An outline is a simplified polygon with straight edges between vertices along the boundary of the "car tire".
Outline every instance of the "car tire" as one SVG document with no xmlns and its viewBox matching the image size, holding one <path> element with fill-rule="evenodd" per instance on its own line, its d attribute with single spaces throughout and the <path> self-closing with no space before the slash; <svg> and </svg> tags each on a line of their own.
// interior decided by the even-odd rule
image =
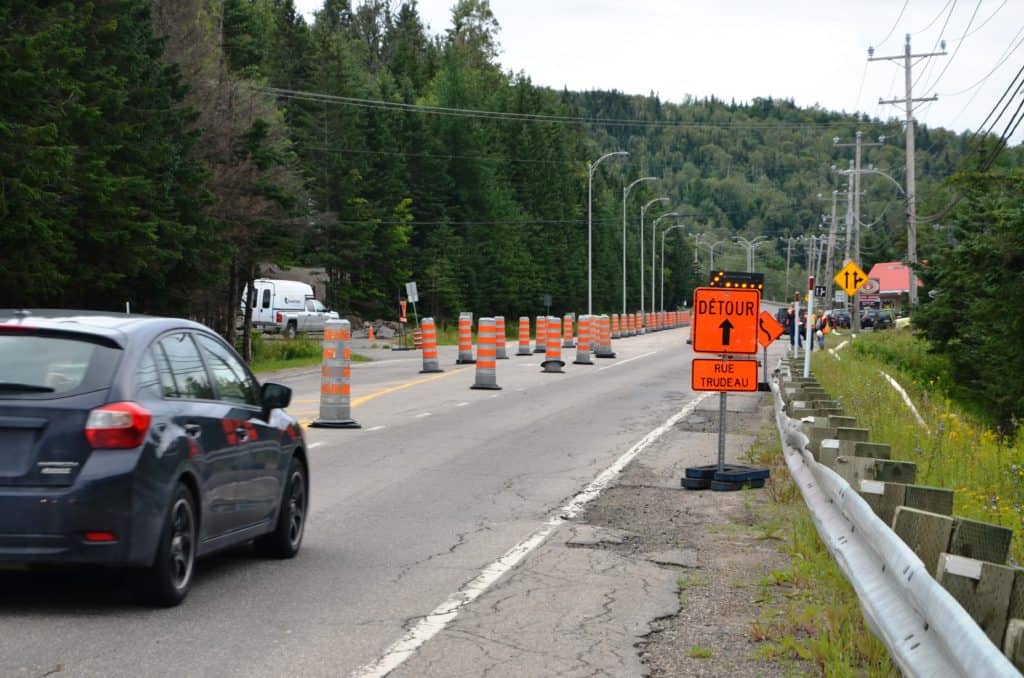
<svg viewBox="0 0 1024 678">
<path fill-rule="evenodd" d="M 291 339 L 295 338 L 297 335 L 297 325 L 293 322 L 289 322 L 286 327 L 284 333 L 286 338 Z"/>
<path fill-rule="evenodd" d="M 268 534 L 256 539 L 254 544 L 257 553 L 267 557 L 286 559 L 294 557 L 300 551 L 308 510 L 308 476 L 304 466 L 300 460 L 293 458 L 290 463 L 276 523 L 274 530 Z"/>
<path fill-rule="evenodd" d="M 153 565 L 139 573 L 139 593 L 143 602 L 158 606 L 169 607 L 178 605 L 185 599 L 191 586 L 196 564 L 198 544 L 198 521 L 194 498 L 188 488 L 179 482 L 166 513 L 164 524 Z"/>
</svg>

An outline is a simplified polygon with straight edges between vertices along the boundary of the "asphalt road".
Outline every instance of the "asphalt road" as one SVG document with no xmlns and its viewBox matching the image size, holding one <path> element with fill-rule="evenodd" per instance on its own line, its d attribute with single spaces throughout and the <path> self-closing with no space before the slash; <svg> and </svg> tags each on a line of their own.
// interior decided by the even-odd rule
<svg viewBox="0 0 1024 678">
<path fill-rule="evenodd" d="M 243 548 L 202 561 L 189 599 L 177 609 L 153 610 L 135 605 L 117 577 L 108 573 L 4 574 L 0 577 L 0 676 L 85 675 L 121 676 L 348 675 L 374 662 L 417 621 L 453 595 L 511 547 L 525 539 L 632 446 L 697 396 L 690 389 L 688 329 L 682 328 L 617 341 L 615 360 L 594 360 L 594 366 L 572 366 L 573 351 L 566 351 L 566 374 L 541 373 L 539 354 L 498 362 L 498 391 L 471 390 L 473 366 L 455 366 L 455 347 L 441 347 L 442 374 L 421 375 L 418 352 L 379 352 L 380 361 L 353 365 L 353 417 L 363 425 L 361 430 L 307 429 L 312 471 L 312 504 L 302 552 L 294 561 L 262 561 Z M 277 376 L 296 390 L 291 411 L 304 420 L 316 417 L 319 370 L 305 370 Z"/>
</svg>

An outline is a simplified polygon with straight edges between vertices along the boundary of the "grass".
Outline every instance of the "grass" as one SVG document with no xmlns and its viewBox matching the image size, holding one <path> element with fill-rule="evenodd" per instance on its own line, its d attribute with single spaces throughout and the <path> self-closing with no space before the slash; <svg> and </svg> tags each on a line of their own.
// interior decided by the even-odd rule
<svg viewBox="0 0 1024 678">
<path fill-rule="evenodd" d="M 771 468 L 771 473 L 764 490 L 768 499 L 767 506 L 758 508 L 758 529 L 762 539 L 777 540 L 790 556 L 789 566 L 771 571 L 757 583 L 752 602 L 760 607 L 761 612 L 749 629 L 751 639 L 759 645 L 757 656 L 770 661 L 812 662 L 826 676 L 868 675 L 873 676 L 898 676 L 899 672 L 893 664 L 885 647 L 866 627 L 856 595 L 818 535 L 799 491 L 786 468 L 776 430 L 770 423 L 757 432 L 754 443 L 746 456 L 750 463 Z"/>
<path fill-rule="evenodd" d="M 253 348 L 254 358 L 251 368 L 256 374 L 281 369 L 312 366 L 322 364 L 322 344 L 320 340 L 301 337 L 268 341 L 258 334 L 253 334 Z M 353 353 L 351 357 L 352 362 L 365 362 L 370 359 L 365 356 Z"/>
<path fill-rule="evenodd" d="M 714 652 L 712 648 L 697 645 L 690 648 L 687 653 L 687 657 L 698 659 L 708 659 L 714 657 Z"/>
<path fill-rule="evenodd" d="M 871 429 L 871 440 L 891 445 L 893 458 L 917 463 L 916 484 L 943 487 L 954 490 L 954 512 L 958 515 L 1007 527 L 1016 533 L 1011 545 L 1011 564 L 1024 563 L 1024 542 L 1021 532 L 1024 527 L 1024 435 L 1013 442 L 983 423 L 981 418 L 972 413 L 973 404 L 955 401 L 947 365 L 943 360 L 928 353 L 926 343 L 908 331 L 862 333 L 835 359 L 824 352 L 812 353 L 812 370 L 819 382 L 842 406 L 847 414 L 857 417 L 858 425 Z M 918 424 L 901 397 L 880 372 L 885 371 L 905 389 L 925 424 Z"/>
</svg>

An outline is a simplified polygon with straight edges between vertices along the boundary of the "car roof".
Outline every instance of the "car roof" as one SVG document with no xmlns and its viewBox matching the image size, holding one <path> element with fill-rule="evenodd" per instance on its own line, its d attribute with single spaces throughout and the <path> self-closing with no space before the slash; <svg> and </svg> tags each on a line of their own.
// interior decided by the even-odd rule
<svg viewBox="0 0 1024 678">
<path fill-rule="evenodd" d="M 171 329 L 190 329 L 209 330 L 204 325 L 185 319 L 134 314 L 125 314 L 107 311 L 76 310 L 64 309 L 0 309 L 0 328 L 15 326 L 35 328 L 54 331 L 62 331 L 104 337 L 123 345 L 131 337 L 139 336 L 142 340 Z"/>
</svg>

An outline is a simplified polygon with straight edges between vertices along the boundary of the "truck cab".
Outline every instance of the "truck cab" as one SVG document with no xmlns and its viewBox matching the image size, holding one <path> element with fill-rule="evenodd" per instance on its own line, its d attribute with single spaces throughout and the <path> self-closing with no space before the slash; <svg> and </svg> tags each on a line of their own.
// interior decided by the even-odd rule
<svg viewBox="0 0 1024 678">
<path fill-rule="evenodd" d="M 322 302 L 316 299 L 312 286 L 306 283 L 290 280 L 258 279 L 254 281 L 256 302 L 252 310 L 252 327 L 268 332 L 281 332 L 290 337 L 300 333 L 323 331 L 327 320 L 339 318 L 338 314 L 327 309 Z M 242 307 L 244 311 L 247 296 L 243 294 Z"/>
</svg>

